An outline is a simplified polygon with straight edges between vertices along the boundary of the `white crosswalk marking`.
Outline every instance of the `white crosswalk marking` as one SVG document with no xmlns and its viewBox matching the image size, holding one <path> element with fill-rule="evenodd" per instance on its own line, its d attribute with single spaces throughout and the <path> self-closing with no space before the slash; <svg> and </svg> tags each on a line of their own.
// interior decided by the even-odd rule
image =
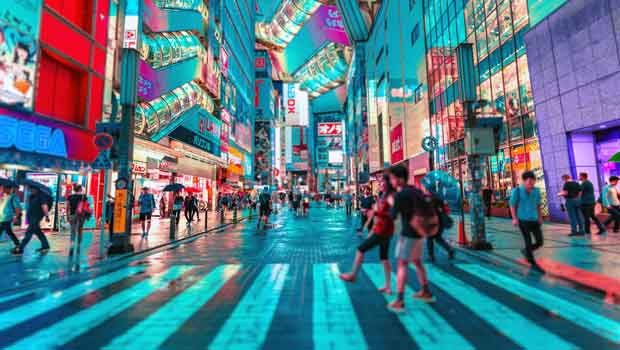
<svg viewBox="0 0 620 350">
<path fill-rule="evenodd" d="M 289 268 L 289 264 L 272 264 L 264 268 L 243 297 L 208 348 L 212 350 L 245 350 L 260 349 L 265 340 L 275 313 Z"/>
<path fill-rule="evenodd" d="M 444 350 L 448 349 L 473 350 L 475 347 L 464 338 L 428 304 L 421 302 L 411 302 L 406 304 L 406 312 L 397 314 L 398 318 L 411 337 L 417 343 L 421 350 Z M 384 278 L 383 267 L 378 264 L 364 264 L 363 269 L 376 287 L 379 288 L 383 286 Z M 414 294 L 411 288 L 407 287 L 405 291 L 406 295 Z M 392 280 L 396 278 L 395 274 L 392 274 Z M 386 301 L 390 301 L 387 295 L 385 297 Z"/>
<path fill-rule="evenodd" d="M 178 278 L 194 266 L 173 266 L 166 271 L 156 274 L 145 280 L 83 310 L 33 334 L 4 349 L 16 350 L 33 349 L 40 350 L 57 348 L 86 332 L 134 305 L 157 290 L 165 287 L 172 281 Z"/>
<path fill-rule="evenodd" d="M 429 280 L 445 292 L 461 302 L 460 303 L 514 342 L 525 349 L 549 350 L 547 349 L 562 350 L 576 349 L 577 347 L 539 326 L 513 310 L 476 290 L 475 288 L 431 265 L 426 266 Z"/>
<path fill-rule="evenodd" d="M 339 270 L 337 264 L 314 264 L 313 269 L 313 284 L 314 288 L 313 299 L 313 333 L 314 349 L 364 350 L 368 348 L 350 299 L 344 282 L 338 278 Z"/>
<path fill-rule="evenodd" d="M 206 303 L 240 270 L 240 265 L 223 265 L 216 268 L 202 279 L 171 300 L 148 317 L 104 347 L 108 350 L 125 349 L 133 348 L 143 350 L 157 349 Z"/>
<path fill-rule="evenodd" d="M 532 287 L 511 277 L 496 272 L 492 270 L 478 265 L 468 264 L 457 264 L 457 267 L 479 278 L 520 297 L 532 303 L 580 326 L 585 327 L 603 337 L 616 343 L 620 342 L 620 322 L 615 321 L 605 317 L 576 304 L 567 301 L 561 298 L 537 288 Z"/>
<path fill-rule="evenodd" d="M 44 298 L 29 302 L 7 311 L 0 313 L 0 331 L 7 329 L 25 321 L 43 314 L 79 298 L 91 292 L 119 281 L 144 270 L 144 267 L 138 266 L 136 267 L 131 267 L 112 272 L 107 274 L 78 284 L 70 287 L 64 290 L 53 293 Z"/>
</svg>

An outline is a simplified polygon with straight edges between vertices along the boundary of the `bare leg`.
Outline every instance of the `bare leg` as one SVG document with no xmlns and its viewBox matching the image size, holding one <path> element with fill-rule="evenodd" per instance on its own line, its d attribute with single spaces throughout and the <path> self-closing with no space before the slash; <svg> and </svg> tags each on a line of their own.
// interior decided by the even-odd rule
<svg viewBox="0 0 620 350">
<path fill-rule="evenodd" d="M 420 259 L 416 259 L 412 261 L 416 268 L 416 273 L 421 287 L 424 288 L 428 285 L 427 276 L 425 268 Z"/>
<path fill-rule="evenodd" d="M 356 254 L 352 268 L 352 270 L 350 273 L 346 273 L 340 274 L 340 278 L 346 281 L 350 282 L 354 282 L 356 278 L 357 273 L 358 273 L 364 258 L 364 254 L 358 250 Z"/>
<path fill-rule="evenodd" d="M 397 292 L 399 293 L 399 297 L 404 293 L 405 287 L 407 281 L 408 275 L 408 263 L 406 260 L 400 259 L 398 260 L 397 273 Z"/>
<path fill-rule="evenodd" d="M 385 282 L 384 287 L 380 289 L 381 292 L 385 292 L 386 294 L 390 294 L 392 293 L 391 284 L 391 273 L 392 269 L 389 260 L 382 260 L 382 263 L 384 268 Z"/>
</svg>

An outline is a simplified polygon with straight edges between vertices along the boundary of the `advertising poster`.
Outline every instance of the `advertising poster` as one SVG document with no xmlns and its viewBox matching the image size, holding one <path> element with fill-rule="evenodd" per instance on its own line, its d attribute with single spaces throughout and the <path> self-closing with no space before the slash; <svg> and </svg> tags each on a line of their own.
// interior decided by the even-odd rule
<svg viewBox="0 0 620 350">
<path fill-rule="evenodd" d="M 36 73 L 37 51 L 37 43 L 39 35 L 40 17 L 42 0 L 24 0 L 20 1 L 0 1 L 0 103 L 11 106 L 21 107 L 25 109 L 31 110 L 33 106 L 34 83 Z"/>
<path fill-rule="evenodd" d="M 399 162 L 403 160 L 404 158 L 403 132 L 402 123 L 400 123 L 392 129 L 390 133 L 391 151 L 391 163 L 394 164 Z"/>
<path fill-rule="evenodd" d="M 255 121 L 255 150 L 254 154 L 255 180 L 257 180 L 260 185 L 269 185 L 269 175 L 271 171 L 271 148 L 272 150 L 270 135 L 271 123 L 268 121 Z"/>
<path fill-rule="evenodd" d="M 246 151 L 251 152 L 252 150 L 252 132 L 249 126 L 244 122 L 239 121 L 235 120 L 233 133 L 235 142 L 240 146 Z"/>
<path fill-rule="evenodd" d="M 229 60 L 228 52 L 226 50 L 223 44 L 221 47 L 220 55 L 220 59 L 221 73 L 225 78 L 228 78 Z"/>
<path fill-rule="evenodd" d="M 309 109 L 308 99 L 308 95 L 306 92 L 299 90 L 299 84 L 283 84 L 283 98 L 285 122 L 286 126 L 307 126 L 309 120 L 308 107 Z"/>
</svg>

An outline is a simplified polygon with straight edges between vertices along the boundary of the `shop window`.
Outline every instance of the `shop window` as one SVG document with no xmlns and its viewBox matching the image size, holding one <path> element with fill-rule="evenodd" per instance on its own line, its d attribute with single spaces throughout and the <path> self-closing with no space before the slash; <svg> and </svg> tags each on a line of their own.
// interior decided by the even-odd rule
<svg viewBox="0 0 620 350">
<path fill-rule="evenodd" d="M 524 137 L 526 139 L 533 138 L 536 134 L 535 124 L 535 120 L 532 117 L 530 113 L 523 115 L 523 119 Z"/>
<path fill-rule="evenodd" d="M 88 33 L 91 33 L 93 13 L 93 1 L 58 0 L 45 0 L 45 4 L 54 10 L 68 21 Z"/>
<path fill-rule="evenodd" d="M 528 65 L 527 60 L 527 56 L 523 55 L 517 59 L 517 68 L 519 80 L 519 91 L 521 102 L 521 107 L 523 114 L 534 110 L 534 106 L 533 96 L 532 94 L 530 78 Z"/>
<path fill-rule="evenodd" d="M 493 107 L 498 111 L 505 114 L 505 109 L 504 90 L 502 73 L 501 71 L 493 75 L 491 79 L 493 99 Z"/>
<path fill-rule="evenodd" d="M 475 29 L 475 17 L 473 11 L 473 1 L 468 1 L 465 7 L 464 12 L 464 19 L 467 37 L 471 35 Z"/>
<path fill-rule="evenodd" d="M 528 24 L 528 11 L 527 0 L 512 0 L 512 10 L 513 16 L 514 32 L 517 32 Z"/>
<path fill-rule="evenodd" d="M 509 118 L 516 116 L 520 113 L 520 106 L 519 91 L 517 73 L 517 68 L 516 63 L 513 63 L 504 68 L 503 72 L 504 74 L 504 79 L 506 99 L 506 113 Z"/>
<path fill-rule="evenodd" d="M 510 127 L 510 140 L 513 141 L 518 141 L 522 139 L 523 137 L 523 130 L 521 122 L 522 122 L 520 117 L 515 117 L 517 118 L 514 118 L 509 121 Z"/>
<path fill-rule="evenodd" d="M 483 24 L 476 29 L 476 43 L 477 47 L 478 59 L 481 60 L 485 58 L 488 52 L 487 41 L 485 27 Z"/>
<path fill-rule="evenodd" d="M 493 11 L 487 15 L 486 27 L 487 33 L 488 52 L 493 52 L 499 45 L 499 41 L 500 34 L 499 25 L 497 19 L 497 15 L 495 11 Z"/>
</svg>

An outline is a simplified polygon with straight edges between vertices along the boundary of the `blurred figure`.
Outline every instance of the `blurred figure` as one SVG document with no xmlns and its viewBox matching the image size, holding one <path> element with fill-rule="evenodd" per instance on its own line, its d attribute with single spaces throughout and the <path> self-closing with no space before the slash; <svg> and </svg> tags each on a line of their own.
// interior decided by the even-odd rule
<svg viewBox="0 0 620 350">
<path fill-rule="evenodd" d="M 139 219 L 141 223 L 142 233 L 142 237 L 147 237 L 150 231 L 152 214 L 156 206 L 156 203 L 153 194 L 149 193 L 149 187 L 143 187 L 142 192 L 138 199 L 138 204 L 140 208 L 140 214 Z"/>
<path fill-rule="evenodd" d="M 41 243 L 41 248 L 37 249 L 37 252 L 43 254 L 48 252 L 50 248 L 48 240 L 40 227 L 40 221 L 48 217 L 49 211 L 53 204 L 53 201 L 51 197 L 43 193 L 36 187 L 29 186 L 30 194 L 28 198 L 28 207 L 26 213 L 26 218 L 28 222 L 28 226 L 24 237 L 19 247 L 14 248 L 11 252 L 16 255 L 22 255 L 26 247 L 35 234 Z"/>
<path fill-rule="evenodd" d="M 595 204 L 596 204 L 593 184 L 588 180 L 588 174 L 584 172 L 579 174 L 579 180 L 580 178 L 582 192 L 581 197 L 581 211 L 583 215 L 584 219 L 584 229 L 586 234 L 591 234 L 591 220 L 595 223 L 599 230 L 597 234 L 601 235 L 606 233 L 605 227 L 601 223 L 598 219 L 595 214 Z"/>
<path fill-rule="evenodd" d="M 0 195 L 0 235 L 5 232 L 14 244 L 14 249 L 19 247 L 20 242 L 13 232 L 12 227 L 13 223 L 17 224 L 17 220 L 21 211 L 21 205 L 18 197 L 14 192 L 13 187 L 5 186 L 7 187 L 0 187 L 1 192 Z"/>
<path fill-rule="evenodd" d="M 606 226 L 613 221 L 614 222 L 613 231 L 614 233 L 618 233 L 620 229 L 620 201 L 618 193 L 617 186 L 619 179 L 617 176 L 611 176 L 609 179 L 609 184 L 603 189 L 602 194 L 602 201 L 603 205 L 608 209 L 610 216 L 604 223 L 605 227 Z"/>
<path fill-rule="evenodd" d="M 343 196 L 345 207 L 346 216 L 349 217 L 351 216 L 352 212 L 353 201 L 353 197 L 349 190 L 346 190 L 344 195 Z"/>
<path fill-rule="evenodd" d="M 257 228 L 260 229 L 261 220 L 263 222 L 263 228 L 267 227 L 269 216 L 271 212 L 271 196 L 269 193 L 269 187 L 265 186 L 260 194 L 258 199 L 259 203 L 259 219 L 257 224 Z"/>
<path fill-rule="evenodd" d="M 544 272 L 534 259 L 533 252 L 543 246 L 543 237 L 541 228 L 543 221 L 541 203 L 542 203 L 540 190 L 535 186 L 536 180 L 535 174 L 531 171 L 527 171 L 522 174 L 522 184 L 512 190 L 510 198 L 510 209 L 513 217 L 512 222 L 514 226 L 519 228 L 523 236 L 525 247 L 522 251 L 523 255 L 528 261 L 533 269 L 540 272 Z M 532 236 L 534 237 L 536 243 L 532 243 Z"/>
</svg>

